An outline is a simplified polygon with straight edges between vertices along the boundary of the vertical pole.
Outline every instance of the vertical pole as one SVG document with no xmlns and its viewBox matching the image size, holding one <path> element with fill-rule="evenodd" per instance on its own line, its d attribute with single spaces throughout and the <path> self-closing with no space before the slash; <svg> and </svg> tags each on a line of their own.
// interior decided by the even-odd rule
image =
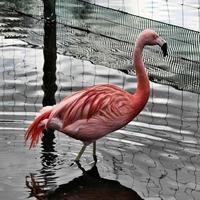
<svg viewBox="0 0 200 200">
<path fill-rule="evenodd" d="M 43 102 L 43 106 L 54 105 L 56 102 L 55 97 L 55 93 L 57 89 L 56 80 L 56 64 L 57 54 L 56 49 L 57 51 L 56 44 L 56 17 L 55 8 L 56 0 L 43 0 L 44 8 L 44 45 L 43 52 L 44 58 L 43 73 L 44 71 L 43 78 L 43 83 L 42 88 L 44 92 Z M 43 150 L 46 152 L 50 152 L 54 151 L 54 143 L 53 141 L 55 137 L 54 135 L 54 131 L 49 129 L 44 131 L 44 135 L 42 139 Z"/>
<path fill-rule="evenodd" d="M 55 5 L 55 1 L 57 0 L 43 0 L 44 6 L 44 48 L 43 50 L 44 58 L 43 73 L 44 71 L 43 80 L 43 85 L 42 87 L 44 92 L 43 105 L 44 106 L 50 105 L 54 105 L 56 103 L 55 98 L 55 93 L 57 89 L 56 80 L 56 61 L 57 57 L 56 50 L 57 50 L 56 45 L 56 22 Z"/>
</svg>

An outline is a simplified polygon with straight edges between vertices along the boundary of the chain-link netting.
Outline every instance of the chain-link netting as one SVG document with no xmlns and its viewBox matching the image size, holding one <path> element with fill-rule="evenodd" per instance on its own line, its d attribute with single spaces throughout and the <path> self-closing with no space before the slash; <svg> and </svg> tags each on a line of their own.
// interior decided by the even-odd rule
<svg viewBox="0 0 200 200">
<path fill-rule="evenodd" d="M 88 60 L 95 64 L 100 64 L 114 69 L 118 69 L 129 74 L 133 74 L 132 59 L 132 52 L 134 47 L 134 43 L 139 33 L 146 28 L 150 28 L 156 30 L 167 41 L 169 49 L 169 54 L 167 58 L 163 58 L 159 48 L 146 47 L 144 51 L 144 55 L 145 65 L 147 69 L 151 80 L 159 83 L 171 85 L 179 89 L 191 91 L 199 93 L 200 69 L 199 71 L 200 61 L 200 34 L 198 31 L 194 31 L 176 26 L 141 17 L 116 10 L 104 7 L 87 2 L 78 0 L 69 0 L 65 1 L 61 0 L 57 0 L 56 3 L 57 29 L 57 48 L 59 53 L 76 57 Z M 41 8 L 38 15 L 31 15 L 38 19 L 38 22 L 35 18 L 35 28 L 31 29 L 28 36 L 25 40 L 33 44 L 41 45 L 43 37 L 42 24 Z"/>
<path fill-rule="evenodd" d="M 132 53 L 135 41 L 139 33 L 146 28 L 151 28 L 157 31 L 168 42 L 169 50 L 169 56 L 164 60 L 158 48 L 145 48 L 144 55 L 145 64 L 148 70 L 151 80 L 161 83 L 172 85 L 180 89 L 199 92 L 200 70 L 199 71 L 200 63 L 200 33 L 195 31 L 190 30 L 140 17 L 119 11 L 81 1 L 68 0 L 68 2 L 60 0 L 57 3 L 56 9 L 58 25 L 58 50 L 62 53 L 74 55 L 79 58 L 83 58 L 89 60 L 93 63 L 100 64 L 113 68 L 118 69 L 130 74 L 132 73 Z"/>
<path fill-rule="evenodd" d="M 137 81 L 132 68 L 132 52 L 135 40 L 139 32 L 148 27 L 155 29 L 168 42 L 169 54 L 168 58 L 163 58 L 159 48 L 147 47 L 144 52 L 145 64 L 152 80 L 151 85 L 151 93 L 148 103 L 143 111 L 135 119 L 122 129 L 108 135 L 97 142 L 98 170 L 102 179 L 91 172 L 90 179 L 103 183 L 95 190 L 96 184 L 80 186 L 83 190 L 88 191 L 86 198 L 99 193 L 102 187 L 107 188 L 101 192 L 110 200 L 117 193 L 120 199 L 125 199 L 124 195 L 119 196 L 127 186 L 133 196 L 134 189 L 143 199 L 170 200 L 199 200 L 200 176 L 199 142 L 200 118 L 199 71 L 199 32 L 186 29 L 133 15 L 112 9 L 115 1 L 121 10 L 128 11 L 127 0 L 90 1 L 86 2 L 74 0 L 57 1 L 56 7 L 57 21 L 57 47 L 58 52 L 56 66 L 57 89 L 55 96 L 57 103 L 67 95 L 88 86 L 104 83 L 113 83 L 130 92 L 135 90 Z M 54 141 L 46 141 L 53 146 L 47 151 L 43 143 L 30 151 L 24 145 L 24 132 L 41 108 L 44 95 L 43 65 L 44 61 L 42 48 L 44 32 L 43 27 L 44 22 L 42 1 L 29 1 L 25 4 L 20 1 L 13 1 L 13 5 L 1 7 L 0 28 L 1 32 L 0 43 L 1 66 L 0 81 L 0 156 L 2 172 L 0 176 L 0 199 L 26 199 L 30 195 L 46 199 L 50 196 L 66 198 L 73 194 L 77 197 L 80 193 L 79 186 L 76 180 L 83 180 L 78 169 L 69 166 L 82 145 L 77 141 L 57 132 Z M 92 160 L 92 147 L 89 146 L 81 161 L 87 171 Z M 30 187 L 25 189 L 25 177 L 31 173 L 35 173 L 35 181 L 31 179 Z M 187 8 L 187 1 L 183 1 L 183 6 Z M 117 191 L 111 192 L 117 183 Z M 108 187 L 107 181 L 111 182 L 111 187 Z M 53 89 L 49 83 L 49 90 Z M 159 84 L 155 82 L 163 83 L 168 85 Z M 72 185 L 76 188 L 73 191 Z M 190 92 L 184 90 L 195 91 Z"/>
</svg>

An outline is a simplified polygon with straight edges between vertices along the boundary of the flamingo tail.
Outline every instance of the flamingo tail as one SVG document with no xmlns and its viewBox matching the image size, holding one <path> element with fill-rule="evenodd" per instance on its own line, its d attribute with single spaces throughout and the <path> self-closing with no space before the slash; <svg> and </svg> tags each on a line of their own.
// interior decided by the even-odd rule
<svg viewBox="0 0 200 200">
<path fill-rule="evenodd" d="M 43 112 L 38 116 L 35 119 L 29 127 L 25 134 L 25 142 L 26 144 L 28 140 L 32 141 L 30 143 L 29 149 L 33 147 L 37 144 L 39 140 L 42 135 L 43 131 L 46 127 L 46 122 L 44 122 L 48 119 L 52 109 L 48 109 L 47 111 Z"/>
</svg>

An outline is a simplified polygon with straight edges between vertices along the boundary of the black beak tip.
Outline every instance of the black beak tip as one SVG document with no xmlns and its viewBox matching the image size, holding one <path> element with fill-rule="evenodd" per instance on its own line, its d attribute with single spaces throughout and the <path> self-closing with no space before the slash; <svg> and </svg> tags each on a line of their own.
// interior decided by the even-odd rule
<svg viewBox="0 0 200 200">
<path fill-rule="evenodd" d="M 161 48 L 163 52 L 163 56 L 166 57 L 168 55 L 167 50 L 167 43 L 164 43 Z"/>
</svg>

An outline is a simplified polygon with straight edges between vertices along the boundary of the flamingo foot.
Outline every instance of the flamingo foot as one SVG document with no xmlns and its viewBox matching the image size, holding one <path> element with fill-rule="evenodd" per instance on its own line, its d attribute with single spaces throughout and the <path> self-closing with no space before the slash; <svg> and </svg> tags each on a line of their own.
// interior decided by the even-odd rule
<svg viewBox="0 0 200 200">
<path fill-rule="evenodd" d="M 76 160 L 70 164 L 70 168 L 71 167 L 75 164 L 77 165 L 80 170 L 84 173 L 87 172 L 85 170 L 80 163 L 79 160 Z"/>
</svg>

